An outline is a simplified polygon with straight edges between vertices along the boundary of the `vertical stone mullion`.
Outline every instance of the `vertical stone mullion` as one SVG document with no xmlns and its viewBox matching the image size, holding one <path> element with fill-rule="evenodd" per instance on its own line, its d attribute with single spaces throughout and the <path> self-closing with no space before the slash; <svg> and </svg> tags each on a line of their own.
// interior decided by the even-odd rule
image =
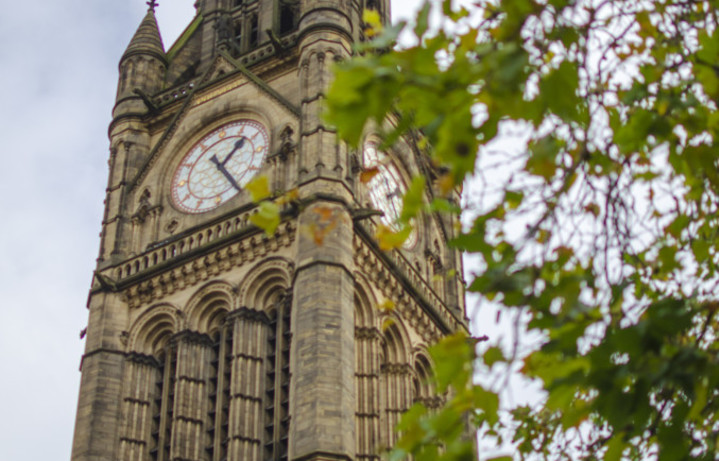
<svg viewBox="0 0 719 461">
<path fill-rule="evenodd" d="M 178 355 L 174 402 L 174 412 L 173 417 L 171 459 L 176 459 L 204 461 L 205 422 L 208 414 L 209 402 L 209 396 L 207 388 L 208 373 L 212 342 L 207 336 L 192 332 L 184 332 L 178 339 Z"/>
<path fill-rule="evenodd" d="M 228 460 L 232 461 L 236 460 L 259 461 L 261 453 L 262 407 L 262 365 L 264 350 L 264 327 L 258 319 L 264 314 L 247 308 L 243 308 L 235 314 L 231 364 L 232 372 L 230 391 L 230 415 Z"/>
<path fill-rule="evenodd" d="M 122 403 L 122 416 L 120 440 L 120 450 L 119 459 L 123 461 L 139 460 L 144 459 L 149 449 L 150 442 L 151 414 L 150 414 L 154 376 L 156 372 L 156 365 L 153 358 L 137 354 L 130 356 L 125 367 L 124 380 L 125 386 L 124 399 Z"/>
</svg>

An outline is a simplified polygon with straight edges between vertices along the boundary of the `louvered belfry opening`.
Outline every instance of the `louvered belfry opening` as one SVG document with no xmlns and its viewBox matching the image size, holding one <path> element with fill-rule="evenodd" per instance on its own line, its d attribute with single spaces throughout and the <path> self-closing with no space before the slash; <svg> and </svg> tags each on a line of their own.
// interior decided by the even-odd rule
<svg viewBox="0 0 719 461">
<path fill-rule="evenodd" d="M 177 348 L 175 342 L 171 342 L 157 352 L 157 371 L 153 391 L 153 397 L 151 405 L 152 411 L 151 436 L 149 453 L 152 461 L 170 461 L 170 456 L 173 414 L 174 408 L 175 380 L 177 364 Z"/>
<path fill-rule="evenodd" d="M 230 324 L 225 323 L 220 330 L 212 334 L 212 348 L 210 361 L 209 386 L 209 411 L 206 452 L 209 460 L 226 460 L 228 451 L 229 429 L 230 389 L 232 375 L 232 347 L 233 331 Z"/>
<path fill-rule="evenodd" d="M 265 399 L 265 433 L 264 460 L 288 460 L 288 442 L 290 418 L 289 413 L 289 407 L 291 320 L 291 297 L 286 295 L 272 305 L 268 313 L 269 320 L 268 324 Z"/>
</svg>

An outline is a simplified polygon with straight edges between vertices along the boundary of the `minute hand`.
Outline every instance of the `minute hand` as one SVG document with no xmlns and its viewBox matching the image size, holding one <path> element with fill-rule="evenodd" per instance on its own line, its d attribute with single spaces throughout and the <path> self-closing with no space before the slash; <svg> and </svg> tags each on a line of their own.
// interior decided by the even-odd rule
<svg viewBox="0 0 719 461">
<path fill-rule="evenodd" d="M 230 173 L 228 172 L 224 166 L 231 158 L 237 150 L 242 148 L 246 139 L 242 136 L 234 145 L 234 147 L 221 163 L 215 154 L 210 159 L 216 166 L 221 173 L 227 178 L 230 183 L 236 190 L 241 191 L 241 187 L 237 183 Z"/>
<path fill-rule="evenodd" d="M 242 148 L 244 144 L 246 138 L 242 137 L 234 144 L 234 148 L 232 150 L 225 158 L 221 163 L 223 167 L 226 163 L 227 163 L 237 150 Z"/>
<path fill-rule="evenodd" d="M 224 166 L 224 162 L 220 162 L 214 154 L 210 159 L 211 162 L 215 164 L 217 168 L 226 178 L 230 183 L 236 190 L 241 191 L 241 187 L 237 183 L 230 173 L 227 170 Z"/>
</svg>

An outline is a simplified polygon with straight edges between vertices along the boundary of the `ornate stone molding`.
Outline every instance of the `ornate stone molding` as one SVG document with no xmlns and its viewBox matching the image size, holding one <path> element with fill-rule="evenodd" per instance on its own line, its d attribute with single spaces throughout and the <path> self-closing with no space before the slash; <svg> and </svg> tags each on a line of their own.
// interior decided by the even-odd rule
<svg viewBox="0 0 719 461">
<path fill-rule="evenodd" d="M 126 355 L 126 359 L 130 362 L 138 364 L 143 365 L 159 368 L 160 364 L 154 356 L 149 355 L 136 352 L 131 352 Z"/>
<path fill-rule="evenodd" d="M 203 346 L 208 347 L 212 347 L 214 343 L 212 339 L 206 334 L 190 330 L 184 330 L 172 336 L 174 337 L 171 339 L 177 343 L 181 343 L 194 344 Z"/>
<path fill-rule="evenodd" d="M 381 340 L 382 336 L 378 328 L 374 327 L 369 327 L 355 326 L 355 338 L 359 339 L 372 340 Z"/>
<path fill-rule="evenodd" d="M 129 307 L 133 309 L 159 300 L 180 290 L 197 285 L 232 269 L 264 258 L 282 248 L 291 246 L 296 237 L 296 224 L 292 221 L 288 221 L 282 224 L 273 237 L 266 237 L 260 234 L 254 234 L 216 249 L 197 259 L 186 258 L 186 262 L 172 266 L 156 267 L 155 274 L 144 277 L 123 290 L 122 294 Z M 179 258 L 180 254 L 175 254 L 174 258 Z M 107 273 L 111 273 L 114 269 L 108 269 Z"/>
<path fill-rule="evenodd" d="M 270 324 L 270 319 L 267 314 L 267 313 L 261 310 L 252 309 L 247 307 L 242 307 L 231 312 L 227 316 L 227 321 L 238 319 L 247 320 L 260 323 L 266 324 Z"/>
</svg>

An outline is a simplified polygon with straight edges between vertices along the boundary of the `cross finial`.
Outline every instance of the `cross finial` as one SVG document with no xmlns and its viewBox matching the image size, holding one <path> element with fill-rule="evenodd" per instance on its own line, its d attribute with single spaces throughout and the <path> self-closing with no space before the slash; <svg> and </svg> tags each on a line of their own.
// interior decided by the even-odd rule
<svg viewBox="0 0 719 461">
<path fill-rule="evenodd" d="M 159 6 L 159 5 L 156 0 L 151 0 L 147 2 L 148 7 L 149 5 L 149 10 L 154 12 L 156 7 Z"/>
</svg>

